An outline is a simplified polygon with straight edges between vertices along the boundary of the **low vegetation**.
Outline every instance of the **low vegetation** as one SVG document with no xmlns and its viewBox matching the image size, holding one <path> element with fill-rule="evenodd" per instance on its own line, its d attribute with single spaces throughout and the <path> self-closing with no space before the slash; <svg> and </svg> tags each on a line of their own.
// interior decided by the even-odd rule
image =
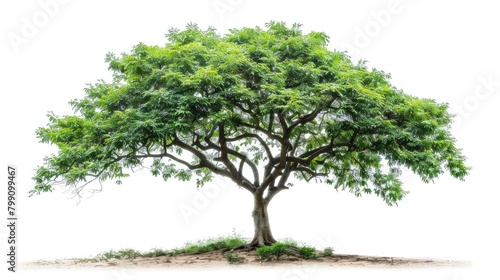
<svg viewBox="0 0 500 280">
<path fill-rule="evenodd" d="M 243 259 L 239 257 L 236 253 L 232 252 L 225 253 L 225 257 L 230 264 L 234 264 L 243 262 Z"/>
<path fill-rule="evenodd" d="M 181 254 L 196 254 L 225 249 L 229 249 L 243 245 L 244 245 L 248 242 L 244 240 L 238 235 L 233 233 L 233 235 L 207 239 L 198 241 L 193 243 L 186 243 L 184 247 L 168 250 L 154 248 L 147 252 L 142 252 L 132 249 L 122 249 L 117 251 L 113 250 L 103 252 L 94 257 L 88 258 L 78 258 L 74 261 L 81 262 L 92 262 L 107 261 L 113 259 L 133 259 L 139 257 L 143 257 L 148 258 L 164 256 L 173 256 Z"/>
<path fill-rule="evenodd" d="M 256 254 L 261 258 L 259 259 L 268 261 L 274 259 L 278 259 L 282 256 L 293 256 L 298 257 L 304 259 L 315 259 L 319 257 L 327 257 L 333 255 L 333 249 L 330 247 L 325 248 L 323 252 L 318 251 L 316 248 L 303 245 L 304 246 L 298 246 L 296 241 L 291 240 L 289 241 L 281 242 L 277 242 L 272 245 L 258 248 L 257 247 Z"/>
<path fill-rule="evenodd" d="M 83 258 L 73 259 L 77 262 L 91 262 L 108 261 L 114 259 L 134 259 L 138 257 L 151 258 L 165 256 L 173 256 L 183 254 L 199 254 L 208 252 L 221 250 L 229 263 L 232 264 L 242 263 L 244 259 L 238 255 L 234 249 L 243 247 L 247 242 L 238 235 L 233 233 L 233 235 L 202 240 L 192 243 L 186 243 L 184 247 L 168 250 L 154 248 L 146 252 L 142 252 L 132 249 L 111 250 L 101 253 L 94 257 L 88 258 Z M 294 240 L 286 240 L 281 242 L 277 242 L 272 245 L 260 247 L 256 249 L 256 255 L 263 261 L 277 260 L 284 256 L 292 256 L 303 259 L 314 259 L 333 255 L 333 249 L 330 247 L 325 248 L 322 252 L 313 247 L 305 246 L 299 246 Z"/>
</svg>

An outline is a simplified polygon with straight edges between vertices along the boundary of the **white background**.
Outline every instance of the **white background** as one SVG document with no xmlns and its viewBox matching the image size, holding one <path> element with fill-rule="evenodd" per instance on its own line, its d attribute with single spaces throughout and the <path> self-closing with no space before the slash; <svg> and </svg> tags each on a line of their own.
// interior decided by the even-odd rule
<svg viewBox="0 0 500 280">
<path fill-rule="evenodd" d="M 69 100 L 83 97 L 85 84 L 111 78 L 103 59 L 107 52 L 126 52 L 139 42 L 164 45 L 164 35 L 170 27 L 183 28 L 187 22 L 196 22 L 203 28 L 214 26 L 222 33 L 231 28 L 262 26 L 270 20 L 302 23 L 304 31 L 323 31 L 331 37 L 330 49 L 348 50 L 353 60 L 366 59 L 369 66 L 391 73 L 393 84 L 412 95 L 448 102 L 458 115 L 452 131 L 473 169 L 464 183 L 444 175 L 432 184 L 424 184 L 411 174 L 405 174 L 405 188 L 411 192 L 397 207 L 389 207 L 376 197 L 355 198 L 352 194 L 334 191 L 330 186 L 296 183 L 292 190 L 280 193 L 269 207 L 271 224 L 275 238 L 291 238 L 318 247 L 331 246 L 339 253 L 391 256 L 443 258 L 471 261 L 472 266 L 462 269 L 414 269 L 410 270 L 362 269 L 311 270 L 291 276 L 280 269 L 264 270 L 225 269 L 216 271 L 183 270 L 137 271 L 95 271 L 82 274 L 100 279 L 140 279 L 165 273 L 196 276 L 225 272 L 222 276 L 243 278 L 264 275 L 270 279 L 322 279 L 322 275 L 341 275 L 349 279 L 393 278 L 418 279 L 498 279 L 499 219 L 498 161 L 500 154 L 497 143 L 500 97 L 500 82 L 498 29 L 500 22 L 495 1 L 367 1 L 261 1 L 239 0 L 169 1 L 2 1 L 0 8 L 1 32 L 1 166 L 15 165 L 18 170 L 19 259 L 23 262 L 71 257 L 88 257 L 110 249 L 132 248 L 143 251 L 153 248 L 174 248 L 189 241 L 229 234 L 234 231 L 251 238 L 253 227 L 251 216 L 252 202 L 250 194 L 219 178 L 206 190 L 197 190 L 193 183 L 166 182 L 153 178 L 147 170 L 135 173 L 120 186 L 107 182 L 100 193 L 80 201 L 71 198 L 61 190 L 30 198 L 26 195 L 32 184 L 33 171 L 55 148 L 36 142 L 35 129 L 47 124 L 46 113 L 71 114 Z M 6 256 L 7 227 L 0 226 L 0 253 Z M 63 279 L 73 271 L 45 271 Z M 6 191 L 0 191 L 0 209 L 6 209 Z M 21 271 L 17 277 L 32 277 L 35 271 Z M 11 279 L 4 262 L 0 271 Z M 181 209 L 192 209 L 193 215 L 182 214 Z"/>
</svg>

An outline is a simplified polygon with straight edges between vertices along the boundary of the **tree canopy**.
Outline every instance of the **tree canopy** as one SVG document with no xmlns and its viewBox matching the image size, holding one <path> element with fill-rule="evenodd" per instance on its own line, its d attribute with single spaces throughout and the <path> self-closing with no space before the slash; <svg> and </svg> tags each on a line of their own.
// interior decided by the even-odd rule
<svg viewBox="0 0 500 280">
<path fill-rule="evenodd" d="M 213 178 L 214 174 L 230 178 L 234 183 L 269 202 L 275 194 L 290 187 L 289 179 L 293 177 L 307 181 L 314 179 L 357 194 L 376 194 L 389 204 L 397 203 L 405 195 L 400 176 L 401 168 L 408 168 L 426 183 L 446 172 L 461 180 L 469 173 L 464 156 L 450 133 L 452 118 L 447 105 L 428 98 L 416 98 L 391 85 L 389 74 L 377 69 L 369 69 L 364 61 L 353 63 L 346 53 L 328 49 L 329 37 L 321 32 L 303 33 L 299 23 L 290 27 L 280 22 L 271 22 L 264 27 L 233 29 L 221 36 L 212 27 L 204 30 L 190 23 L 185 30 L 172 29 L 166 34 L 167 42 L 164 46 L 151 46 L 139 42 L 130 52 L 117 56 L 110 53 L 105 57 L 113 74 L 112 81 L 101 81 L 88 85 L 83 98 L 69 102 L 76 114 L 61 116 L 49 113 L 47 126 L 37 129 L 37 136 L 41 142 L 58 145 L 58 152 L 45 158 L 43 165 L 37 168 L 34 178 L 36 183 L 30 194 L 52 191 L 57 183 L 72 186 L 77 194 L 88 182 L 112 179 L 119 183 L 131 168 L 148 165 L 153 175 L 187 181 L 195 178 L 199 187 Z"/>
</svg>

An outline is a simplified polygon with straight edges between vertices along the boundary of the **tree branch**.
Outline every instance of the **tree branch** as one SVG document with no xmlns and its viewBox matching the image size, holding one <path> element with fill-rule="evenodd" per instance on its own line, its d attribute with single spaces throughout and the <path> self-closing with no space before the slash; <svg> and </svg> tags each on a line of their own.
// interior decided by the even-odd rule
<svg viewBox="0 0 500 280">
<path fill-rule="evenodd" d="M 274 122 L 274 111 L 271 111 L 269 117 L 268 130 L 270 131 L 274 130 L 272 129 Z"/>
<path fill-rule="evenodd" d="M 349 142 L 345 142 L 335 143 L 331 142 L 330 144 L 323 146 L 317 148 L 306 152 L 299 156 L 301 158 L 307 158 L 307 161 L 310 162 L 315 158 L 320 155 L 322 154 L 332 152 L 333 148 L 342 147 L 349 147 L 350 143 Z"/>
<path fill-rule="evenodd" d="M 243 177 L 242 173 L 238 172 L 238 171 L 234 165 L 229 159 L 228 154 L 228 150 L 227 143 L 225 135 L 225 131 L 224 126 L 220 124 L 219 127 L 219 140 L 221 155 L 221 159 L 222 163 L 226 166 L 232 175 L 233 179 L 237 179 L 235 180 L 240 181 L 242 182 L 239 184 L 243 184 Z"/>
<path fill-rule="evenodd" d="M 266 142 L 257 134 L 245 132 L 245 133 L 233 138 L 227 138 L 227 142 L 231 142 L 240 140 L 242 139 L 251 137 L 257 139 L 258 141 L 262 146 L 265 150 L 269 160 L 270 159 L 273 157 L 270 149 Z"/>
<path fill-rule="evenodd" d="M 323 173 L 315 172 L 312 170 L 306 167 L 302 166 L 295 167 L 293 171 L 298 171 L 305 172 L 311 175 L 311 177 L 309 179 L 316 177 L 324 176 L 328 176 L 328 173 Z"/>
<path fill-rule="evenodd" d="M 183 142 L 175 137 L 174 144 L 181 148 L 190 152 L 194 155 L 200 159 L 200 164 L 204 167 L 208 168 L 216 174 L 224 176 L 232 179 L 235 183 L 253 193 L 256 188 L 251 182 L 246 179 L 242 178 L 237 178 L 233 177 L 233 173 L 229 170 L 225 170 L 218 167 L 207 159 L 206 155 L 200 151 L 193 147 Z"/>
<path fill-rule="evenodd" d="M 280 123 L 281 124 L 284 137 L 285 138 L 286 138 L 288 127 L 288 125 L 284 117 L 282 112 L 278 114 L 278 116 Z"/>
<path fill-rule="evenodd" d="M 258 169 L 257 167 L 247 156 L 232 149 L 227 148 L 227 153 L 231 155 L 235 156 L 246 163 L 252 170 L 254 178 L 254 187 L 257 188 L 259 184 L 260 180 Z M 210 150 L 210 149 L 221 152 L 222 154 L 222 149 L 210 140 L 208 139 L 204 139 L 208 146 L 202 146 L 202 144 L 198 142 L 197 146 L 202 147 L 206 150 Z M 240 175 L 244 178 L 245 178 L 241 172 L 240 171 Z M 226 141 L 229 142 L 228 139 L 230 138 L 226 138 Z M 222 160 L 222 158 L 219 159 Z M 242 169 L 241 167 L 240 170 Z"/>
<path fill-rule="evenodd" d="M 287 130 L 287 134 L 290 134 L 293 130 L 293 129 L 299 125 L 303 125 L 304 124 L 312 121 L 322 112 L 324 108 L 328 108 L 336 99 L 338 97 L 333 97 L 335 98 L 330 99 L 327 104 L 323 108 L 319 108 L 310 113 L 305 115 L 301 117 L 289 126 Z"/>
<path fill-rule="evenodd" d="M 279 163 L 278 165 L 274 167 L 274 171 L 271 172 L 264 180 L 257 189 L 255 194 L 257 195 L 258 194 L 262 195 L 267 188 L 272 184 L 277 177 L 283 175 L 283 169 L 285 169 L 286 165 L 286 161 L 288 149 L 288 139 L 282 144 L 281 149 Z M 272 164 L 271 167 L 269 168 L 272 168 Z"/>
<path fill-rule="evenodd" d="M 266 203 L 269 203 L 275 195 L 282 191 L 283 190 L 288 190 L 289 188 L 285 186 L 281 187 L 276 187 L 270 188 L 266 195 L 265 200 Z"/>
<path fill-rule="evenodd" d="M 284 141 L 282 137 L 272 133 L 272 130 L 267 130 L 257 125 L 254 125 L 242 122 L 241 125 L 245 127 L 251 128 L 253 129 L 261 132 L 268 136 L 270 138 L 276 140 L 281 143 L 285 142 Z"/>
</svg>

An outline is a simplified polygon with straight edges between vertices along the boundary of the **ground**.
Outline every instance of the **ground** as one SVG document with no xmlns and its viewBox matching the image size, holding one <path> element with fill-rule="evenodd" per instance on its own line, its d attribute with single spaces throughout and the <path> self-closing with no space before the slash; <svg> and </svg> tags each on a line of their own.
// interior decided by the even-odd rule
<svg viewBox="0 0 500 280">
<path fill-rule="evenodd" d="M 47 261 L 42 260 L 24 264 L 26 268 L 36 269 L 43 268 L 51 269 L 56 268 L 68 269 L 81 268 L 105 268 L 109 267 L 138 268 L 157 268 L 164 267 L 187 268 L 203 268 L 231 266 L 247 266 L 251 267 L 266 266 L 279 266 L 296 265 L 311 266 L 315 265 L 328 266 L 371 267 L 409 267 L 413 268 L 418 267 L 459 267 L 466 266 L 468 263 L 459 261 L 432 259 L 420 259 L 389 257 L 366 256 L 356 255 L 334 254 L 329 256 L 306 260 L 292 256 L 283 256 L 276 260 L 263 261 L 253 252 L 242 249 L 231 252 L 236 254 L 242 261 L 234 264 L 230 264 L 224 255 L 228 251 L 220 250 L 205 253 L 191 254 L 183 254 L 172 256 L 148 257 L 139 257 L 132 259 L 114 259 L 98 261 L 83 261 L 75 259 L 67 259 Z"/>
</svg>

